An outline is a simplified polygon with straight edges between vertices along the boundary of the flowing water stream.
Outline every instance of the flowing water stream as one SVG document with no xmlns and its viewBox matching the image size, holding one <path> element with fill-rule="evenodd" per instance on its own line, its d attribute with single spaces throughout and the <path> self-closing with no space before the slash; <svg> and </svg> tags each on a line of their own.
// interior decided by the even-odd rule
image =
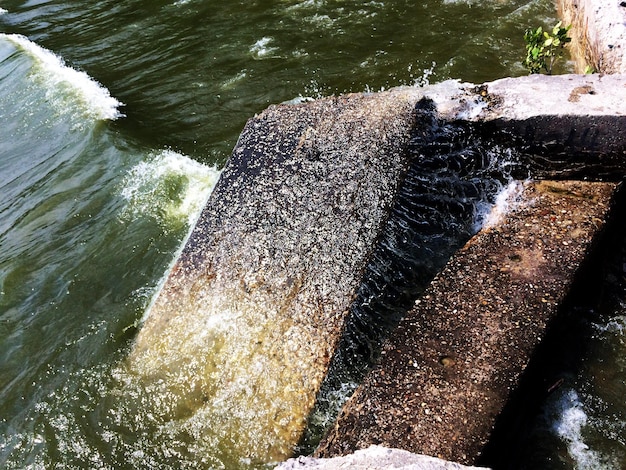
<svg viewBox="0 0 626 470">
<path fill-rule="evenodd" d="M 260 1 L 156 0 L 150 1 L 0 0 L 0 468 L 246 468 L 258 466 L 230 450 L 234 443 L 199 440 L 191 427 L 178 426 L 157 413 L 168 405 L 157 402 L 149 387 L 137 383 L 119 365 L 128 353 L 142 315 L 205 202 L 247 118 L 273 103 L 347 92 L 374 91 L 398 85 L 421 85 L 450 78 L 476 82 L 525 73 L 520 64 L 523 53 L 522 35 L 525 27 L 555 23 L 554 4 L 548 0 L 428 0 L 420 1 L 288 0 Z M 617 301 L 592 326 L 590 356 L 546 407 L 545 434 L 533 444 L 544 465 L 559 468 L 617 468 L 624 461 L 626 414 L 623 403 L 625 374 L 623 267 L 619 261 L 611 277 Z"/>
</svg>

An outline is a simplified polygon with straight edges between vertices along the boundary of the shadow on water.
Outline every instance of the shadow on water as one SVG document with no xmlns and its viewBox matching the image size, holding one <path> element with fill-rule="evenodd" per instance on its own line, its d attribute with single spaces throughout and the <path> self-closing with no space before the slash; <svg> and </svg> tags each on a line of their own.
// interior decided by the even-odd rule
<svg viewBox="0 0 626 470">
<path fill-rule="evenodd" d="M 301 454 L 311 453 L 338 413 L 341 407 L 376 361 L 383 341 L 455 251 L 462 247 L 479 229 L 497 195 L 521 169 L 509 150 L 491 144 L 485 137 L 475 134 L 466 125 L 440 122 L 433 114 L 430 102 L 423 100 L 417 106 L 418 122 L 426 122 L 425 126 L 414 130 L 408 149 L 412 163 L 401 186 L 379 242 L 373 252 L 364 274 L 363 281 L 351 306 L 346 326 L 337 351 L 333 357 L 327 377 L 321 388 L 305 434 L 296 451 Z"/>
</svg>

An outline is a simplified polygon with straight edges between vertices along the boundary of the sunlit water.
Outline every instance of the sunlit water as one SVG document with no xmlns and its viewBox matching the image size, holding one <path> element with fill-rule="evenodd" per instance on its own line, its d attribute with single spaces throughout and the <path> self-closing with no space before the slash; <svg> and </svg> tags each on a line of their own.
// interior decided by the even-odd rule
<svg viewBox="0 0 626 470">
<path fill-rule="evenodd" d="M 160 412 L 169 404 L 157 403 L 150 384 L 139 384 L 122 367 L 142 315 L 202 207 L 246 119 L 275 102 L 354 91 L 374 91 L 398 85 L 420 85 L 453 77 L 476 82 L 525 73 L 519 64 L 523 53 L 522 34 L 525 27 L 555 22 L 552 1 L 505 0 L 349 1 L 313 0 L 238 1 L 172 0 L 113 2 L 0 0 L 0 379 L 0 468 L 233 468 L 254 466 L 243 455 L 233 459 L 227 442 L 209 442 L 197 438 L 192 427 L 170 422 Z M 624 447 L 624 356 L 623 312 L 617 310 L 595 326 L 594 353 L 582 374 L 564 389 L 547 411 L 553 461 L 563 462 L 563 468 L 590 468 L 598 462 L 619 469 Z"/>
</svg>

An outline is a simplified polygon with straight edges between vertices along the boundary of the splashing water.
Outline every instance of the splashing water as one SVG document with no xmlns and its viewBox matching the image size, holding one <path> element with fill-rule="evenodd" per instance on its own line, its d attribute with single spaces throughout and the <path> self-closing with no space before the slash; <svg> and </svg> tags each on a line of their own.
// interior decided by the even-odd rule
<svg viewBox="0 0 626 470">
<path fill-rule="evenodd" d="M 553 424 L 554 431 L 567 445 L 568 452 L 576 464 L 576 468 L 580 470 L 588 470 L 606 468 L 610 468 L 604 466 L 600 455 L 589 447 L 584 441 L 583 433 L 584 429 L 588 422 L 588 417 L 576 391 L 574 390 L 568 390 L 561 398 L 557 404 L 559 417 L 557 421 Z"/>
<path fill-rule="evenodd" d="M 122 116 L 118 108 L 123 104 L 110 95 L 109 91 L 83 72 L 74 69 L 66 65 L 62 59 L 50 51 L 43 48 L 21 35 L 0 33 L 0 40 L 6 40 L 16 45 L 19 49 L 33 58 L 35 65 L 33 69 L 33 79 L 41 82 L 47 90 L 47 97 L 62 114 L 72 113 L 77 100 L 81 105 L 82 115 L 97 120 L 114 120 Z"/>
<path fill-rule="evenodd" d="M 138 217 L 148 215 L 160 221 L 167 227 L 173 223 L 186 224 L 192 228 L 199 214 L 219 177 L 220 172 L 216 168 L 201 164 L 173 151 L 167 150 L 149 155 L 147 159 L 134 166 L 125 177 L 122 183 L 121 195 L 127 200 L 128 204 L 121 216 L 125 221 Z"/>
</svg>

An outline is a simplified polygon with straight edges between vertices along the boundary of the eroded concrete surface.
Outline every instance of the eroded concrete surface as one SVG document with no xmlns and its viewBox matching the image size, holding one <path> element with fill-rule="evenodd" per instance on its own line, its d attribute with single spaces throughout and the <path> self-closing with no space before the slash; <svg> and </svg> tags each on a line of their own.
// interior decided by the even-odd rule
<svg viewBox="0 0 626 470">
<path fill-rule="evenodd" d="M 521 374 L 572 283 L 579 267 L 592 247 L 594 238 L 602 228 L 609 212 L 615 184 L 571 181 L 524 182 L 519 193 L 512 192 L 511 209 L 478 234 L 454 256 L 402 321 L 384 348 L 380 363 L 367 377 L 343 409 L 334 427 L 320 445 L 316 454 L 326 457 L 346 454 L 373 444 L 399 448 L 467 464 L 474 463 L 488 440 L 496 419 L 519 380 Z"/>
<path fill-rule="evenodd" d="M 419 94 L 400 91 L 379 96 L 357 95 L 326 99 L 300 105 L 271 107 L 248 122 L 199 221 L 151 309 L 128 360 L 129 368 L 147 382 L 160 384 L 167 419 L 183 423 L 201 439 L 212 439 L 233 449 L 238 456 L 256 462 L 280 461 L 290 455 L 300 436 L 340 334 L 351 301 L 361 280 L 362 273 L 408 164 L 405 148 L 411 133 L 421 125 L 416 123 L 415 99 Z"/>
</svg>

